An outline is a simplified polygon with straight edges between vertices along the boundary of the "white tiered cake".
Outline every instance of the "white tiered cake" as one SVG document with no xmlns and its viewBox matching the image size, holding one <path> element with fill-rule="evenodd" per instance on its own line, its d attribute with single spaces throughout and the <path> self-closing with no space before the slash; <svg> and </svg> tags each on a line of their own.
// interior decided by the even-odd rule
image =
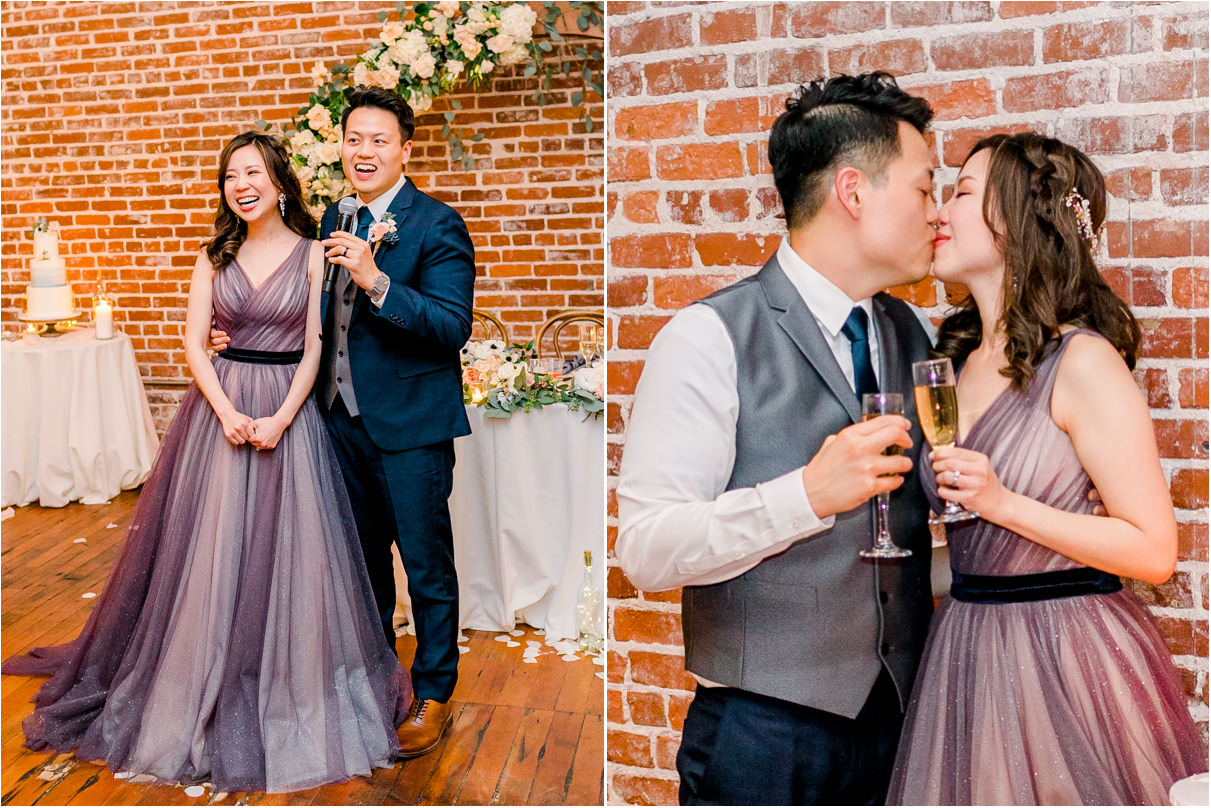
<svg viewBox="0 0 1211 808">
<path fill-rule="evenodd" d="M 74 300 L 71 286 L 66 281 L 66 268 L 64 259 L 58 253 L 58 222 L 47 224 L 44 218 L 35 223 L 33 232 L 34 258 L 31 262 L 31 282 L 26 289 L 26 306 L 24 315 L 19 319 L 33 321 L 51 321 L 69 319 L 79 314 L 73 308 Z"/>
</svg>

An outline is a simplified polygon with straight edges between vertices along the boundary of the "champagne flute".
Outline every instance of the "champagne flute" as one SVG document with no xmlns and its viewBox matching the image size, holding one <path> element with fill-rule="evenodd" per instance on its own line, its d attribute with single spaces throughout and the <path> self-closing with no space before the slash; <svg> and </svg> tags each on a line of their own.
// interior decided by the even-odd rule
<svg viewBox="0 0 1211 808">
<path fill-rule="evenodd" d="M 594 326 L 589 323 L 578 323 L 579 352 L 586 363 L 591 362 L 594 351 Z"/>
<path fill-rule="evenodd" d="M 925 437 L 933 447 L 952 447 L 956 443 L 958 427 L 958 408 L 954 372 L 949 357 L 913 362 L 914 394 L 918 417 Z M 978 518 L 978 513 L 968 511 L 955 502 L 947 501 L 943 512 L 929 519 L 929 524 L 946 524 Z"/>
<path fill-rule="evenodd" d="M 890 492 L 883 492 L 876 496 L 875 531 L 873 548 L 860 550 L 860 555 L 867 558 L 882 558 L 886 559 L 908 557 L 912 551 L 901 548 L 894 544 L 888 528 L 888 515 L 890 499 Z M 904 409 L 903 396 L 898 393 L 867 393 L 862 396 L 863 421 L 871 420 L 883 415 L 894 414 L 903 415 Z M 882 451 L 884 455 L 900 454 L 901 450 L 899 446 L 891 444 Z"/>
</svg>

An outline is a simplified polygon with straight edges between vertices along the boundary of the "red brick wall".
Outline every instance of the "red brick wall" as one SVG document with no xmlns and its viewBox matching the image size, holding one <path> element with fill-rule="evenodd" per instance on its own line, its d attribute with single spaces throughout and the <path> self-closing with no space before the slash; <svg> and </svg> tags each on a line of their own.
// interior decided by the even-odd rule
<svg viewBox="0 0 1211 808">
<path fill-rule="evenodd" d="M 1138 378 L 1147 391 L 1181 529 L 1179 572 L 1164 587 L 1134 586 L 1155 614 L 1175 658 L 1194 714 L 1206 733 L 1208 576 L 1207 555 L 1207 10 L 1204 4 L 1003 2 L 715 3 L 609 3 L 608 161 L 609 304 L 616 348 L 611 355 L 608 454 L 610 466 L 609 541 L 617 535 L 615 476 L 624 445 L 631 397 L 651 338 L 678 308 L 757 269 L 784 232 L 765 154 L 768 128 L 796 82 L 825 74 L 885 69 L 901 77 L 902 85 L 932 99 L 939 113 L 933 138 L 943 186 L 954 179 L 959 161 L 975 138 L 993 130 L 1040 129 L 1086 148 L 1107 175 L 1113 197 L 1100 262 L 1115 289 L 1130 302 L 1146 333 Z M 678 593 L 638 593 L 616 566 L 609 569 L 610 658 L 607 698 L 610 788 L 613 802 L 675 803 L 675 753 L 693 682 L 683 670 Z M 930 280 L 897 292 L 939 316 L 945 311 L 945 290 Z"/>
<path fill-rule="evenodd" d="M 395 2 L 309 3 L 166 2 L 118 3 L 2 2 L 3 164 L 0 186 L 0 323 L 11 329 L 22 304 L 32 250 L 27 231 L 42 215 L 61 224 L 61 246 L 78 300 L 92 295 L 98 276 L 117 297 L 116 323 L 132 338 L 160 429 L 173 413 L 188 374 L 181 347 L 188 279 L 200 242 L 207 236 L 217 201 L 217 155 L 224 142 L 259 119 L 284 123 L 309 99 L 312 63 L 351 63 L 380 29 L 377 12 L 395 10 Z M 419 117 L 410 175 L 421 188 L 455 207 L 466 220 L 477 250 L 476 306 L 500 314 L 520 342 L 532 338 L 536 325 L 557 310 L 603 306 L 603 138 L 600 127 L 588 134 L 559 87 L 551 105 L 540 109 L 529 97 L 534 86 L 512 67 L 479 92 L 458 92 L 463 107 L 455 121 L 467 133 L 484 132 L 475 171 L 451 170 L 441 132 L 443 105 Z M 601 101 L 593 107 L 600 123 Z"/>
</svg>

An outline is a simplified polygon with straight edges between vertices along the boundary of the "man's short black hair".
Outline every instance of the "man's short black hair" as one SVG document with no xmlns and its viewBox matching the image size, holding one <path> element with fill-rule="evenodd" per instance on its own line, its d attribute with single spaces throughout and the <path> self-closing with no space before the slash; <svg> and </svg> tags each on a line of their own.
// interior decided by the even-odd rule
<svg viewBox="0 0 1211 808">
<path fill-rule="evenodd" d="M 776 187 L 781 197 L 788 226 L 792 228 L 804 225 L 818 213 L 827 197 L 828 180 L 839 166 L 852 165 L 860 169 L 874 182 L 885 180 L 887 164 L 900 154 L 898 123 L 905 120 L 923 134 L 933 117 L 933 110 L 925 99 L 913 96 L 900 89 L 890 74 L 880 71 L 856 76 L 840 75 L 826 80 L 822 78 L 800 86 L 772 127 L 769 148 L 769 155 Z"/>
<path fill-rule="evenodd" d="M 359 107 L 372 107 L 385 110 L 393 114 L 397 119 L 403 142 L 411 141 L 415 129 L 414 114 L 409 104 L 397 93 L 378 87 L 358 87 L 350 93 L 347 100 L 348 104 L 342 115 L 341 123 L 343 132 L 351 111 Z"/>
</svg>

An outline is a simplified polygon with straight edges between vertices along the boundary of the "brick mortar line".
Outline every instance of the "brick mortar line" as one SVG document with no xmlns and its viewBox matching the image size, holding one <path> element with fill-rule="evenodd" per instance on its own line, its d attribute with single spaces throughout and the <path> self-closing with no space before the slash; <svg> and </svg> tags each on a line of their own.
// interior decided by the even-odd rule
<svg viewBox="0 0 1211 808">
<path fill-rule="evenodd" d="M 926 23 L 892 27 L 891 16 L 892 0 L 884 0 L 885 28 L 871 29 L 889 32 L 939 28 L 957 29 L 963 26 L 982 26 L 997 25 L 996 32 L 1029 26 L 1030 30 L 1037 29 L 1038 25 L 1030 26 L 1031 21 L 1049 20 L 1059 24 L 1068 22 L 1130 20 L 1135 19 L 1132 7 L 1126 4 L 1055 10 L 1036 14 L 1011 17 L 999 17 L 999 5 L 992 8 L 992 19 L 953 23 Z M 752 3 L 721 3 L 704 6 L 696 6 L 692 4 L 672 4 L 656 5 L 630 12 L 607 12 L 607 27 L 611 20 L 617 24 L 658 20 L 688 13 L 700 20 L 706 8 L 732 11 L 756 8 L 758 12 L 772 13 L 773 6 L 763 4 L 755 7 Z M 1174 14 L 1159 13 L 1151 16 L 1153 20 L 1184 16 L 1200 11 L 1205 11 L 1205 6 L 1199 3 L 1184 3 L 1155 7 L 1158 12 L 1166 8 L 1179 12 Z"/>
<path fill-rule="evenodd" d="M 991 65 L 986 68 L 965 67 L 949 68 L 936 66 L 932 45 L 946 44 L 946 34 L 887 38 L 878 30 L 853 34 L 836 34 L 814 39 L 782 38 L 761 38 L 762 51 L 751 51 L 751 42 L 723 43 L 703 46 L 695 44 L 678 48 L 639 52 L 620 57 L 624 62 L 642 67 L 667 62 L 721 56 L 728 58 L 728 79 L 735 79 L 735 57 L 763 54 L 766 48 L 770 51 L 816 51 L 823 58 L 825 73 L 836 72 L 837 66 L 830 64 L 832 53 L 869 45 L 885 45 L 893 41 L 914 41 L 922 45 L 926 68 L 919 71 L 895 73 L 897 80 L 905 79 L 905 90 L 922 81 L 921 76 L 946 76 L 950 82 L 982 78 L 993 80 L 1019 78 L 1039 74 L 1115 69 L 1140 65 L 1168 66 L 1207 57 L 1208 49 L 1195 47 L 1166 49 L 1159 41 L 1151 50 L 1110 54 L 1104 57 L 1053 61 L 1038 60 L 1043 42 L 1040 29 L 1020 28 L 1036 35 L 1031 63 L 1023 65 Z M 965 31 L 960 36 L 996 35 L 1004 31 Z M 780 87 L 786 82 L 759 86 Z M 1156 56 L 1171 57 L 1158 60 Z M 646 74 L 641 80 L 647 84 Z"/>
</svg>

